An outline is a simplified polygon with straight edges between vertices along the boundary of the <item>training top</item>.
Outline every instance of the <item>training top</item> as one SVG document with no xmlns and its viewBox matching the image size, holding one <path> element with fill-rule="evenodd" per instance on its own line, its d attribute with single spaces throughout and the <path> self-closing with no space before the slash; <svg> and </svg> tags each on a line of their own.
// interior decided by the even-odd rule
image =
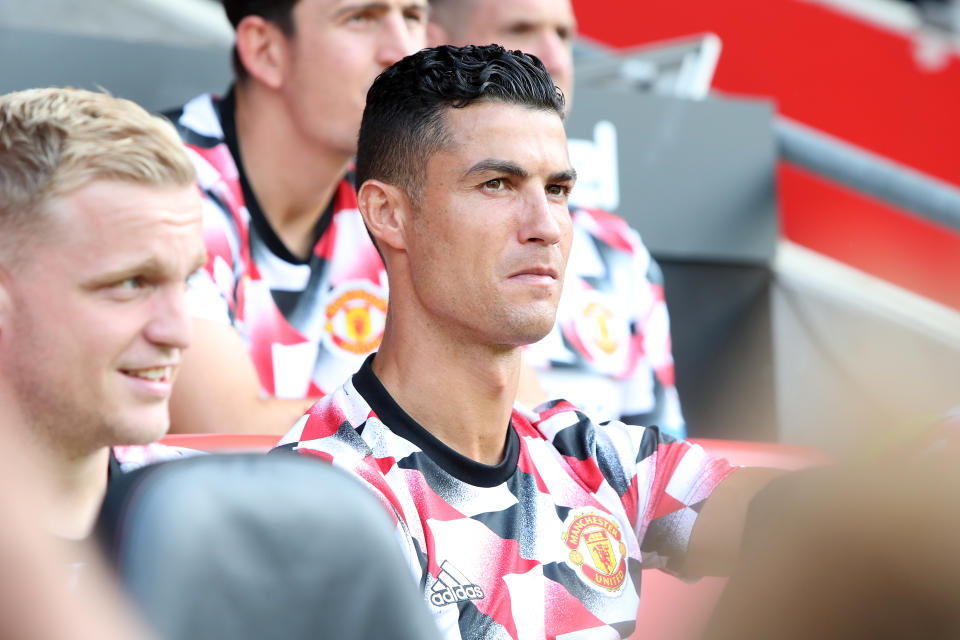
<svg viewBox="0 0 960 640">
<path fill-rule="evenodd" d="M 390 511 L 426 602 L 445 638 L 622 638 L 633 632 L 639 599 L 642 568 L 657 567 L 676 572 L 681 567 L 691 530 L 705 499 L 733 469 L 725 460 L 711 458 L 698 446 L 668 437 L 656 429 L 611 422 L 597 425 L 565 400 L 542 404 L 536 413 L 513 410 L 503 462 L 490 467 L 462 456 L 431 435 L 396 404 L 372 371 L 370 358 L 352 378 L 314 406 L 280 442 L 277 448 L 330 461 L 366 483 Z"/>
<path fill-rule="evenodd" d="M 351 175 L 340 181 L 334 196 L 316 227 L 314 249 L 305 261 L 291 254 L 267 221 L 246 178 L 238 150 L 234 120 L 235 101 L 232 89 L 222 101 L 203 94 L 167 116 L 174 122 L 194 164 L 204 199 L 203 230 L 208 259 L 204 269 L 191 278 L 187 292 L 191 316 L 232 325 L 241 335 L 254 364 L 264 396 L 293 398 L 318 397 L 338 386 L 362 364 L 364 356 L 377 348 L 383 333 L 387 296 L 386 272 L 359 213 Z"/>
<path fill-rule="evenodd" d="M 549 397 L 568 399 L 597 420 L 619 419 L 632 424 L 655 425 L 668 434 L 681 439 L 687 434 L 675 382 L 668 311 L 665 303 L 662 273 L 639 236 L 622 218 L 600 209 L 571 206 L 573 240 L 556 322 L 551 334 L 525 350 L 525 360 L 539 371 L 539 381 Z"/>
</svg>

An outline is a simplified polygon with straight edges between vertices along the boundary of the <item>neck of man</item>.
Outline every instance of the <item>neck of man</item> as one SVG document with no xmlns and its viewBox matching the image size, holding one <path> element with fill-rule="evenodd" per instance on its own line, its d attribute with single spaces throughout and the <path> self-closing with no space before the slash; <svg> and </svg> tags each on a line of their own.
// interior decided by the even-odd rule
<svg viewBox="0 0 960 640">
<path fill-rule="evenodd" d="M 310 141 L 298 130 L 278 94 L 266 90 L 251 82 L 236 85 L 236 125 L 238 144 L 246 176 L 265 216 L 280 239 L 293 255 L 306 259 L 313 248 L 316 225 L 335 194 L 339 182 L 347 172 L 352 153 L 326 148 Z"/>
<path fill-rule="evenodd" d="M 77 456 L 58 451 L 52 457 L 52 480 L 53 498 L 52 508 L 48 521 L 48 526 L 52 533 L 64 539 L 81 539 L 87 537 L 93 528 L 106 491 L 109 465 L 109 448 L 103 447 L 88 454 Z"/>
<path fill-rule="evenodd" d="M 426 326 L 423 322 L 405 322 L 388 312 L 383 340 L 372 365 L 374 372 L 395 401 L 415 420 L 433 435 L 462 455 L 484 464 L 493 465 L 502 461 L 520 372 L 521 352 L 520 347 L 495 347 L 474 343 Z"/>
<path fill-rule="evenodd" d="M 61 438 L 56 436 L 57 430 L 38 425 L 28 418 L 29 413 L 0 381 L 0 426 L 10 437 L 15 447 L 21 450 L 20 457 L 27 460 L 35 477 L 23 477 L 21 481 L 42 488 L 36 493 L 44 498 L 43 503 L 35 506 L 38 514 L 45 514 L 42 523 L 51 534 L 64 539 L 84 539 L 92 531 L 106 491 L 109 469 L 109 448 L 104 447 L 78 454 Z"/>
</svg>

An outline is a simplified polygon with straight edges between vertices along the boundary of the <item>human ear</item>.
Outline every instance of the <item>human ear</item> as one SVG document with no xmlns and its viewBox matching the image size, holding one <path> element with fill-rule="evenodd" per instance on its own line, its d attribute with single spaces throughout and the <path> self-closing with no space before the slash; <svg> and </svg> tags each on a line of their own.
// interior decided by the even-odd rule
<svg viewBox="0 0 960 640">
<path fill-rule="evenodd" d="M 382 252 L 389 247 L 394 250 L 401 251 L 406 250 L 405 231 L 406 224 L 411 212 L 409 200 L 405 192 L 396 186 L 372 179 L 364 182 L 358 193 L 358 206 L 365 223 L 370 233 L 376 240 Z"/>
<path fill-rule="evenodd" d="M 288 39 L 278 26 L 259 16 L 247 15 L 236 27 L 236 49 L 241 62 L 250 77 L 270 88 L 277 89 L 283 85 Z"/>
</svg>

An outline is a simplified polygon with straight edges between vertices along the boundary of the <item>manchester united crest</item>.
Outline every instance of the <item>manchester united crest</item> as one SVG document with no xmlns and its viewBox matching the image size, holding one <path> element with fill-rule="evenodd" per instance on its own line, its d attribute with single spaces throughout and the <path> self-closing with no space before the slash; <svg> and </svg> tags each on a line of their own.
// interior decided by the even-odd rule
<svg viewBox="0 0 960 640">
<path fill-rule="evenodd" d="M 573 316 L 573 323 L 580 342 L 586 350 L 597 368 L 602 370 L 617 371 L 622 367 L 630 344 L 630 326 L 622 302 L 596 291 L 578 291 L 577 298 L 577 312 Z"/>
<path fill-rule="evenodd" d="M 620 527 L 608 514 L 601 514 L 591 510 L 581 510 L 570 514 L 565 521 L 562 536 L 564 543 L 569 550 L 567 562 L 573 567 L 588 586 L 599 588 L 605 592 L 612 594 L 619 592 L 625 582 L 626 574 L 626 549 Z"/>
<path fill-rule="evenodd" d="M 583 314 L 585 318 L 585 324 L 589 324 L 591 331 L 589 335 L 600 350 L 609 355 L 614 353 L 620 345 L 618 340 L 619 336 L 614 335 L 613 326 L 614 313 L 608 308 L 597 302 L 591 302 L 585 306 Z"/>
<path fill-rule="evenodd" d="M 331 301 L 326 308 L 325 341 L 331 346 L 351 354 L 363 354 L 370 353 L 378 347 L 383 335 L 387 303 L 385 293 L 374 285 L 366 281 L 351 281 L 338 286 L 330 296 Z"/>
</svg>

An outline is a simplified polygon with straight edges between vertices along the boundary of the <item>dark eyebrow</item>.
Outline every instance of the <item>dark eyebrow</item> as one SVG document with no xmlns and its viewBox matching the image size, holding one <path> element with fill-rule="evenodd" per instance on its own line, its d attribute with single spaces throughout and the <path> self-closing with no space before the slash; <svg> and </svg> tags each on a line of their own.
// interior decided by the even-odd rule
<svg viewBox="0 0 960 640">
<path fill-rule="evenodd" d="M 357 12 L 370 11 L 370 10 L 384 12 L 388 11 L 391 7 L 390 3 L 374 0 L 367 2 L 357 2 L 341 7 L 334 12 L 334 16 L 339 17 Z M 429 12 L 429 4 L 425 2 L 410 1 L 400 9 L 402 10 L 417 9 Z"/>
<path fill-rule="evenodd" d="M 523 168 L 516 164 L 505 160 L 490 159 L 486 159 L 477 163 L 465 172 L 463 178 L 468 178 L 477 174 L 490 173 L 513 176 L 521 179 L 525 179 L 529 177 L 529 173 Z M 549 183 L 566 182 L 575 182 L 577 175 L 576 169 L 571 168 L 551 174 L 547 180 Z"/>
<path fill-rule="evenodd" d="M 577 178 L 577 171 L 572 167 L 569 169 L 549 175 L 548 182 L 552 183 L 575 182 Z"/>
<path fill-rule="evenodd" d="M 95 274 L 85 283 L 85 286 L 93 288 L 111 284 L 139 274 L 152 274 L 156 273 L 162 269 L 161 264 L 152 256 L 138 262 L 134 262 L 112 269 Z"/>
<path fill-rule="evenodd" d="M 508 175 L 523 179 L 529 177 L 529 173 L 524 169 L 518 165 L 509 161 L 493 159 L 486 159 L 477 163 L 471 167 L 464 173 L 463 178 L 468 178 L 473 175 L 485 173 L 492 173 Z"/>
<path fill-rule="evenodd" d="M 338 17 L 359 11 L 375 10 L 386 11 L 390 6 L 384 2 L 371 1 L 373 2 L 362 2 L 352 3 L 341 7 L 334 12 L 334 15 Z"/>
</svg>

